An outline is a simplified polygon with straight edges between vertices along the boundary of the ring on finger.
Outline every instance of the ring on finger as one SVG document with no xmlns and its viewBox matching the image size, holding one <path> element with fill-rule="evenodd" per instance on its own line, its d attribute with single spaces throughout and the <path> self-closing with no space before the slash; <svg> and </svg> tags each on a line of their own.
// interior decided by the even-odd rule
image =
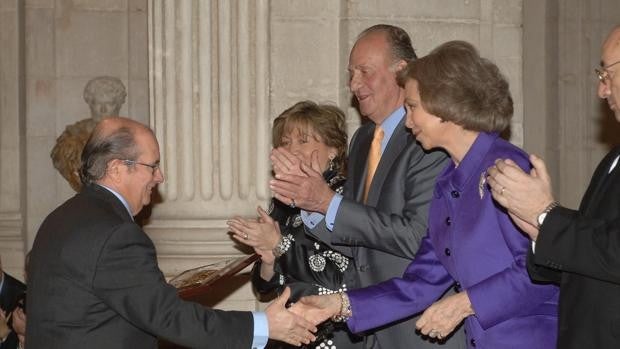
<svg viewBox="0 0 620 349">
<path fill-rule="evenodd" d="M 505 190 L 505 187 L 502 187 L 500 191 L 500 195 L 503 195 Z"/>
<path fill-rule="evenodd" d="M 290 202 L 289 207 L 294 208 L 296 208 L 296 204 L 294 199 L 291 199 L 291 204 Z"/>
<path fill-rule="evenodd" d="M 248 240 L 249 236 L 248 233 L 244 233 L 243 235 L 243 239 L 246 240 Z"/>
</svg>

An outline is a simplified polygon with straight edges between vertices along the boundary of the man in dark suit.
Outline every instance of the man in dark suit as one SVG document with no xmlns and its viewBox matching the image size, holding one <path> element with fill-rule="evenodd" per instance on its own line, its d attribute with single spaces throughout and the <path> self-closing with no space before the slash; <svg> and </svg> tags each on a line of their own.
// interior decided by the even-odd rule
<svg viewBox="0 0 620 349">
<path fill-rule="evenodd" d="M 152 131 L 148 127 L 129 119 L 115 117 L 99 122 L 83 151 L 80 177 L 84 185 L 83 190 L 53 211 L 41 225 L 33 245 L 28 273 L 29 280 L 27 333 L 28 349 L 48 348 L 156 348 L 158 336 L 187 347 L 238 348 L 258 348 L 264 345 L 267 336 L 296 345 L 314 340 L 312 325 L 284 309 L 287 293 L 268 307 L 264 313 L 257 313 L 213 310 L 179 299 L 175 288 L 167 284 L 158 266 L 153 242 L 132 219 L 149 202 L 153 188 L 165 179 L 159 165 L 160 157 L 158 144 Z"/>
<path fill-rule="evenodd" d="M 365 30 L 358 37 L 349 57 L 349 86 L 359 106 L 359 112 L 370 120 L 356 131 L 350 144 L 347 181 L 342 195 L 335 193 L 326 186 L 318 173 L 307 166 L 300 165 L 309 176 L 305 177 L 296 168 L 300 166 L 294 156 L 281 149 L 275 149 L 271 156 L 277 180 L 272 181 L 271 187 L 279 200 L 311 212 L 304 214 L 304 222 L 313 235 L 328 243 L 334 248 L 353 257 L 355 265 L 354 274 L 348 275 L 346 289 L 369 286 L 401 275 L 414 257 L 427 228 L 428 207 L 437 175 L 447 165 L 447 156 L 441 152 L 425 152 L 405 126 L 404 91 L 396 82 L 396 74 L 416 57 L 409 35 L 401 28 L 389 25 L 376 25 Z M 365 336 L 366 348 L 465 348 L 465 340 L 461 329 L 446 341 L 432 342 L 415 332 L 415 317 L 379 329 Z"/>
<path fill-rule="evenodd" d="M 551 189 L 551 181 L 543 161 L 534 155 L 529 158 L 534 167 L 530 174 L 525 173 L 508 160 L 498 160 L 495 166 L 489 169 L 488 181 L 492 188 L 494 198 L 509 211 L 515 221 L 535 242 L 528 258 L 528 270 L 532 279 L 560 283 L 559 324 L 558 348 L 566 349 L 579 348 L 620 348 L 620 173 L 618 162 L 620 155 L 620 147 L 616 147 L 601 162 L 596 169 L 578 210 L 563 207 L 554 199 Z M 611 32 L 603 46 L 601 66 L 595 70 L 599 79 L 598 94 L 600 98 L 606 99 L 616 118 L 620 123 L 620 25 Z"/>
</svg>

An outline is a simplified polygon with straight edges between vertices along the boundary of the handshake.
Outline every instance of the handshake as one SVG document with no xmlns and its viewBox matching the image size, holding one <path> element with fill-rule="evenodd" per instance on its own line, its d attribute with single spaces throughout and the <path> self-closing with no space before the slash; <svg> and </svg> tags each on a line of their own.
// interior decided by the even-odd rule
<svg viewBox="0 0 620 349">
<path fill-rule="evenodd" d="M 297 346 L 304 344 L 308 344 L 317 340 L 315 333 L 317 332 L 317 325 L 329 319 L 338 322 L 346 320 L 350 313 L 349 303 L 345 293 L 337 293 L 329 295 L 319 296 L 308 296 L 302 298 L 287 309 L 285 305 L 290 295 L 290 288 L 287 287 L 281 295 L 265 310 L 269 324 L 269 337 L 278 340 Z"/>
<path fill-rule="evenodd" d="M 284 309 L 288 315 L 298 320 L 300 326 L 306 333 L 301 336 L 296 336 L 298 342 L 292 342 L 274 337 L 270 337 L 276 339 L 283 340 L 295 345 L 307 344 L 316 340 L 316 326 L 329 319 L 335 322 L 343 322 L 353 316 L 351 305 L 347 293 L 335 293 L 330 295 L 310 296 L 302 297 L 299 301 L 291 305 L 288 309 Z M 428 307 L 416 322 L 416 329 L 423 335 L 442 341 L 452 333 L 465 318 L 475 314 L 467 292 L 464 291 L 439 300 Z M 290 289 L 287 287 L 281 298 L 290 296 Z M 364 331 L 371 328 L 357 328 L 356 330 Z M 375 327 L 383 324 L 374 322 Z M 274 303 L 283 301 L 279 299 Z M 390 321 L 399 320 L 394 318 Z"/>
</svg>

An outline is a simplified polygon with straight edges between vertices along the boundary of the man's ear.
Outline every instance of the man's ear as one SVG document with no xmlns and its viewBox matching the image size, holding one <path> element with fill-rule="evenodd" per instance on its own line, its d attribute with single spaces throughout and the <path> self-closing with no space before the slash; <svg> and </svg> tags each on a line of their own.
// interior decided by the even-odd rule
<svg viewBox="0 0 620 349">
<path fill-rule="evenodd" d="M 126 167 L 124 161 L 119 159 L 114 159 L 110 161 L 109 161 L 106 168 L 106 174 L 105 176 L 109 178 L 115 183 L 116 183 L 120 182 L 121 178 L 121 176 Z"/>
<path fill-rule="evenodd" d="M 396 72 L 396 73 L 402 70 L 406 67 L 408 63 L 404 60 L 400 59 L 402 60 L 400 60 L 394 64 L 394 72 Z"/>
</svg>

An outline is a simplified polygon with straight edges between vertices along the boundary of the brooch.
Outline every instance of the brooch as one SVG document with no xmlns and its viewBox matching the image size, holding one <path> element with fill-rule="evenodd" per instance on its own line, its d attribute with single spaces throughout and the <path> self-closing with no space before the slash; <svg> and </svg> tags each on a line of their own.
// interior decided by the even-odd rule
<svg viewBox="0 0 620 349">
<path fill-rule="evenodd" d="M 486 171 L 483 171 L 480 176 L 478 187 L 479 191 L 479 195 L 481 199 L 483 198 L 485 191 L 485 187 L 487 179 L 487 176 Z"/>
</svg>

